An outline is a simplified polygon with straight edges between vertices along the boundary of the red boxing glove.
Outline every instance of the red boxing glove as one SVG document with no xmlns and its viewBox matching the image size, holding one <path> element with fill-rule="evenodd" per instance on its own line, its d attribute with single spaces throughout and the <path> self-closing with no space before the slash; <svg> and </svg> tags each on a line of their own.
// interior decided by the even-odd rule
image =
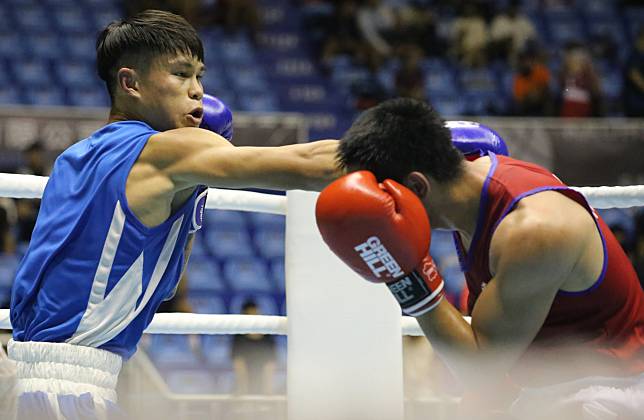
<svg viewBox="0 0 644 420">
<path fill-rule="evenodd" d="M 323 239 L 333 252 L 356 272 L 369 281 L 386 284 L 407 315 L 419 316 L 435 308 L 444 296 L 443 281 L 429 253 L 431 234 L 429 221 L 423 205 L 413 192 L 397 182 L 388 179 L 379 184 L 370 171 L 357 171 L 344 176 L 333 182 L 320 193 L 316 205 L 316 221 Z"/>
</svg>

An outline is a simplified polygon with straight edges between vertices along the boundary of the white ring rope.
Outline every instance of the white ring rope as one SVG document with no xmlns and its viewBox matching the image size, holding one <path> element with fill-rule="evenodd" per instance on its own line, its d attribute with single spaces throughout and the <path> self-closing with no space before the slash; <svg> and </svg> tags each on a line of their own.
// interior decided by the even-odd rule
<svg viewBox="0 0 644 420">
<path fill-rule="evenodd" d="M 156 315 L 145 332 L 159 334 L 243 334 L 254 333 L 287 335 L 287 317 L 173 313 L 162 313 Z M 253 211 L 277 214 L 286 214 L 286 197 L 253 192 L 210 188 L 206 208 L 230 210 Z M 604 187 L 573 187 L 582 193 L 593 207 L 602 208 L 644 206 L 644 185 Z M 30 175 L 0 173 L 0 197 L 25 198 L 41 198 L 48 178 Z M 401 317 L 403 335 L 423 335 L 417 321 L 411 317 Z M 0 329 L 11 329 L 8 309 L 0 309 Z"/>
<path fill-rule="evenodd" d="M 286 214 L 286 197 L 284 196 L 245 191 L 210 188 L 206 208 L 213 209 L 253 211 L 277 214 Z M 644 206 L 644 185 L 629 186 L 571 187 L 582 193 L 593 207 L 601 209 L 606 208 L 619 208 L 639 206 Z M 48 178 L 30 175 L 0 173 L 0 197 L 25 198 L 41 198 Z"/>
<path fill-rule="evenodd" d="M 286 197 L 282 195 L 276 195 L 247 191 L 210 188 L 206 205 L 207 209 L 252 211 L 282 215 L 286 215 Z M 48 178 L 39 176 L 16 174 L 0 173 L 0 197 L 21 198 L 28 198 L 32 199 L 42 197 Z"/>
<path fill-rule="evenodd" d="M 155 334 L 205 334 L 209 335 L 224 334 L 258 334 L 287 335 L 287 317 L 281 316 L 251 315 L 233 315 L 178 313 L 157 313 L 150 324 L 146 329 L 144 333 Z M 402 335 L 420 336 L 424 334 L 415 318 L 404 315 L 401 319 Z M 11 329 L 8 309 L 0 309 L 0 329 Z M 468 317 L 464 318 L 469 321 Z"/>
</svg>

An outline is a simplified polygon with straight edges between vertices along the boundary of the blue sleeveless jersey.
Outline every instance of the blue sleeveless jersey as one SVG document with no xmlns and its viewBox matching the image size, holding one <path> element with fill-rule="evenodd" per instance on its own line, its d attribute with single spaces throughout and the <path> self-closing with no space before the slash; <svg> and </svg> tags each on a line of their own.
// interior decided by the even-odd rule
<svg viewBox="0 0 644 420">
<path fill-rule="evenodd" d="M 143 331 L 150 322 L 159 304 L 173 294 L 183 267 L 185 246 L 190 234 L 200 227 L 207 191 L 205 187 L 196 188 L 189 200 L 162 224 L 149 228 L 142 224 L 128 207 L 125 190 L 127 176 L 150 136 L 157 132 L 143 122 L 126 121 L 109 124 L 66 150 L 57 159 L 44 192 L 37 221 L 28 250 L 17 271 L 12 291 L 11 314 L 14 341 L 64 342 L 104 349 L 128 358 L 134 353 Z"/>
</svg>

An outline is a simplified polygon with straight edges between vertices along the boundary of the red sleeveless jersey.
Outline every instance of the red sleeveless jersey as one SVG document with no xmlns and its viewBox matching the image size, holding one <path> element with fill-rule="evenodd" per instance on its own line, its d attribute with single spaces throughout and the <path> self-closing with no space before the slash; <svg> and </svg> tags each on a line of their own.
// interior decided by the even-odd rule
<svg viewBox="0 0 644 420">
<path fill-rule="evenodd" d="M 576 374 L 585 376 L 604 375 L 632 375 L 644 372 L 644 294 L 631 262 L 606 224 L 590 206 L 581 194 L 569 188 L 550 172 L 540 166 L 511 158 L 491 154 L 492 164 L 482 191 L 477 226 L 469 250 L 465 252 L 459 235 L 455 234 L 456 245 L 469 290 L 468 311 L 471 312 L 481 291 L 492 278 L 489 267 L 489 250 L 491 240 L 497 226 L 522 198 L 547 190 L 556 190 L 583 206 L 593 215 L 601 235 L 604 247 L 604 261 L 602 273 L 591 288 L 578 292 L 558 292 L 542 327 L 511 375 L 518 383 L 540 383 L 535 377 L 543 370 L 544 363 L 540 363 L 539 372 L 531 368 L 530 357 L 539 355 L 540 360 L 563 360 L 565 349 L 575 349 L 569 363 L 590 359 L 578 356 L 580 347 L 587 353 L 592 355 L 593 367 L 600 365 L 609 369 L 594 370 L 582 366 Z"/>
</svg>

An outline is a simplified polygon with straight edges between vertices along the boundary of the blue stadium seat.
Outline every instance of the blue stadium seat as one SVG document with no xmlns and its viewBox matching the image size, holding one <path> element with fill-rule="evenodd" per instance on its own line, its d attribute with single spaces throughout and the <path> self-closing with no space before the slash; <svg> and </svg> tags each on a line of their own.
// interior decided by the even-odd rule
<svg viewBox="0 0 644 420">
<path fill-rule="evenodd" d="M 606 15 L 614 15 L 617 11 L 617 2 L 613 0 L 583 0 L 583 10 L 593 13 L 601 14 Z"/>
<path fill-rule="evenodd" d="M 285 229 L 285 216 L 265 213 L 254 212 L 250 212 L 248 215 L 248 220 L 252 229 L 255 230 L 264 228 Z"/>
<path fill-rule="evenodd" d="M 93 17 L 93 25 L 92 30 L 96 31 L 100 31 L 108 25 L 114 21 L 119 20 L 124 18 L 120 12 L 120 6 L 116 5 L 111 5 L 103 4 L 100 6 L 94 8 Z"/>
<path fill-rule="evenodd" d="M 469 115 L 486 115 L 504 113 L 506 107 L 505 103 L 506 97 L 497 92 L 468 92 L 464 94 L 465 102 L 465 113 Z"/>
<path fill-rule="evenodd" d="M 16 255 L 10 254 L 0 254 L 0 288 L 9 288 L 12 286 L 16 271 L 19 263 L 19 259 Z"/>
<path fill-rule="evenodd" d="M 305 47 L 303 38 L 298 32 L 286 31 L 280 29 L 276 30 L 272 30 L 271 28 L 267 28 L 259 33 L 259 44 L 265 53 L 281 52 L 298 53 L 301 49 Z"/>
<path fill-rule="evenodd" d="M 455 94 L 433 94 L 429 96 L 429 100 L 442 116 L 456 116 L 463 115 L 465 108 L 465 101 L 462 95 Z"/>
<path fill-rule="evenodd" d="M 273 282 L 277 287 L 277 291 L 284 292 L 285 290 L 285 262 L 284 257 L 275 257 L 270 260 L 270 271 Z"/>
<path fill-rule="evenodd" d="M 248 226 L 244 212 L 227 210 L 210 209 L 205 211 L 204 218 L 204 227 L 209 230 L 212 229 L 236 229 L 243 230 Z"/>
<path fill-rule="evenodd" d="M 205 235 L 207 235 L 207 230 L 203 230 L 196 234 L 193 242 L 191 254 L 191 258 L 193 256 L 198 258 L 203 257 L 211 257 L 210 252 L 205 241 Z"/>
<path fill-rule="evenodd" d="M 425 76 L 425 89 L 427 96 L 432 97 L 436 95 L 456 95 L 460 90 L 451 72 L 432 70 L 427 70 Z"/>
<path fill-rule="evenodd" d="M 24 86 L 37 87 L 44 87 L 53 84 L 50 67 L 47 61 L 39 59 L 26 59 L 22 60 L 10 61 L 16 81 Z"/>
<path fill-rule="evenodd" d="M 212 66 L 208 66 L 208 68 L 203 77 L 202 82 L 205 92 L 211 93 L 225 90 L 229 90 L 230 84 L 228 79 L 225 74 Z"/>
<path fill-rule="evenodd" d="M 74 0 L 39 0 L 43 3 L 51 10 L 59 9 L 74 8 L 78 8 L 82 1 Z"/>
<path fill-rule="evenodd" d="M 391 94 L 395 92 L 396 84 L 396 70 L 390 67 L 383 66 L 376 75 L 376 77 L 380 84 L 384 87 L 387 92 Z"/>
<path fill-rule="evenodd" d="M 220 41 L 218 52 L 221 56 L 226 64 L 234 67 L 244 65 L 249 66 L 254 65 L 256 60 L 254 48 L 248 39 L 242 36 L 232 37 L 228 36 Z"/>
<path fill-rule="evenodd" d="M 222 259 L 226 259 L 232 257 L 248 257 L 253 255 L 252 243 L 249 235 L 246 229 L 240 229 L 219 227 L 221 228 L 209 229 L 205 238 L 212 255 L 217 258 Z"/>
<path fill-rule="evenodd" d="M 188 287 L 191 292 L 197 292 L 212 293 L 224 291 L 227 287 L 222 276 L 217 262 L 207 257 L 203 257 L 191 256 L 186 272 L 188 280 Z"/>
<path fill-rule="evenodd" d="M 21 95 L 17 88 L 13 86 L 2 85 L 0 88 L 0 104 L 13 104 L 15 105 L 24 103 Z"/>
<path fill-rule="evenodd" d="M 291 79 L 311 77 L 316 74 L 316 64 L 309 58 L 305 56 L 303 57 L 279 57 L 272 62 L 268 63 L 266 67 L 269 73 L 273 76 L 287 78 Z"/>
<path fill-rule="evenodd" d="M 10 60 L 21 59 L 27 55 L 27 51 L 22 44 L 22 36 L 14 32 L 0 32 L 0 57 Z"/>
<path fill-rule="evenodd" d="M 265 263 L 256 256 L 246 257 L 230 258 L 223 262 L 223 270 L 224 276 L 231 289 L 236 291 L 253 292 L 270 292 L 274 290 L 269 278 L 269 273 Z"/>
<path fill-rule="evenodd" d="M 10 27 L 10 26 L 14 21 L 13 15 L 8 7 L 3 7 L 1 8 L 0 9 L 0 28 L 5 28 Z"/>
<path fill-rule="evenodd" d="M 201 350 L 209 366 L 220 368 L 232 367 L 231 353 L 231 349 L 233 337 L 230 335 L 205 335 L 201 337 Z"/>
<path fill-rule="evenodd" d="M 460 74 L 460 80 L 462 88 L 467 92 L 485 94 L 497 92 L 497 78 L 492 70 L 488 68 L 483 68 L 481 69 L 464 69 Z"/>
<path fill-rule="evenodd" d="M 622 73 L 619 68 L 615 67 L 608 70 L 601 76 L 601 88 L 604 95 L 608 98 L 620 98 L 621 96 L 623 84 L 623 77 Z"/>
<path fill-rule="evenodd" d="M 20 31 L 31 34 L 38 33 L 45 33 L 49 31 L 51 27 L 50 23 L 50 19 L 45 8 L 37 4 L 20 6 L 18 9 L 14 9 L 14 14 L 15 22 L 20 30 Z"/>
<path fill-rule="evenodd" d="M 278 100 L 272 93 L 266 92 L 246 92 L 242 94 L 241 93 L 238 101 L 239 109 L 243 111 L 254 112 L 274 112 L 279 111 Z"/>
<path fill-rule="evenodd" d="M 644 7 L 629 7 L 624 10 L 623 14 L 626 18 L 627 24 L 627 28 L 633 41 L 636 40 L 637 34 L 640 29 L 644 28 Z"/>
<path fill-rule="evenodd" d="M 149 344 L 146 349 L 150 357 L 158 367 L 176 367 L 174 368 L 184 367 L 197 366 L 199 362 L 190 345 L 190 335 L 151 334 L 149 338 Z"/>
<path fill-rule="evenodd" d="M 361 82 L 368 81 L 372 76 L 367 68 L 355 65 L 352 65 L 344 69 L 333 68 L 331 78 L 331 80 L 347 92 L 351 86 Z"/>
<path fill-rule="evenodd" d="M 285 229 L 263 228 L 255 229 L 254 237 L 254 246 L 260 256 L 267 259 L 271 259 L 275 257 L 284 257 L 285 233 Z"/>
<path fill-rule="evenodd" d="M 585 42 L 587 38 L 586 36 L 585 29 L 579 17 L 576 13 L 561 15 L 545 14 L 546 20 L 547 35 L 551 41 L 560 46 L 565 46 L 565 44 L 572 41 Z"/>
<path fill-rule="evenodd" d="M 109 98 L 105 88 L 96 87 L 91 89 L 69 89 L 67 93 L 67 101 L 69 105 L 84 107 L 103 107 L 109 105 Z"/>
<path fill-rule="evenodd" d="M 235 314 L 240 314 L 242 311 L 242 306 L 248 301 L 252 301 L 257 305 L 259 314 L 262 315 L 277 315 L 279 311 L 275 297 L 264 293 L 240 292 L 232 297 L 230 304 L 230 313 Z"/>
<path fill-rule="evenodd" d="M 235 70 L 234 77 L 231 78 L 233 88 L 239 91 L 250 92 L 265 92 L 269 91 L 269 85 L 265 79 L 262 70 L 256 67 L 246 67 Z"/>
<path fill-rule="evenodd" d="M 586 25 L 590 38 L 606 35 L 610 35 L 614 41 L 620 44 L 625 44 L 628 39 L 628 35 L 622 23 L 618 17 L 608 14 L 590 14 L 586 16 Z"/>
<path fill-rule="evenodd" d="M 196 291 L 189 290 L 188 299 L 194 313 L 201 314 L 225 314 L 229 312 L 223 299 L 219 296 Z M 188 288 L 191 289 L 190 278 L 188 281 Z"/>
<path fill-rule="evenodd" d="M 26 36 L 28 46 L 31 54 L 34 58 L 47 59 L 54 59 L 64 57 L 64 52 L 61 46 L 61 40 L 55 33 L 42 33 L 40 34 L 30 34 L 27 38 Z"/>
<path fill-rule="evenodd" d="M 96 55 L 95 46 L 96 38 L 94 34 L 82 34 L 68 35 L 70 34 L 64 36 L 63 43 L 66 50 L 67 57 L 73 60 L 89 60 L 94 61 Z"/>
<path fill-rule="evenodd" d="M 63 84 L 71 88 L 76 87 L 93 87 L 100 83 L 102 83 L 97 74 L 94 66 L 89 61 L 77 61 L 61 60 L 55 67 L 58 78 Z"/>
<path fill-rule="evenodd" d="M 68 9 L 66 8 L 55 9 L 52 14 L 53 16 L 53 21 L 57 30 L 61 33 L 66 34 L 88 34 L 93 33 L 94 28 L 92 27 L 91 22 L 88 18 L 87 14 L 82 10 L 77 7 Z"/>
<path fill-rule="evenodd" d="M 37 106 L 61 106 L 65 104 L 65 98 L 64 91 L 59 87 L 55 85 L 36 87 L 28 86 L 23 90 L 26 104 Z"/>
</svg>

